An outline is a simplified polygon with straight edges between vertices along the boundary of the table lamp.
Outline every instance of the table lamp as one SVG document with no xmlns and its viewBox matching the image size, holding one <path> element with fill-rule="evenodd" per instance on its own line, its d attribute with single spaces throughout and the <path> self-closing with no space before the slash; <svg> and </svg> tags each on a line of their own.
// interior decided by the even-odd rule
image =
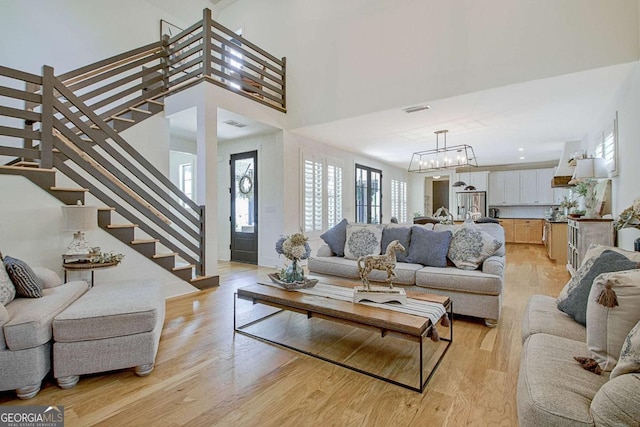
<svg viewBox="0 0 640 427">
<path fill-rule="evenodd" d="M 91 253 L 91 249 L 85 240 L 83 231 L 85 231 L 97 229 L 97 206 L 84 206 L 79 200 L 77 205 L 72 205 L 62 206 L 63 216 L 64 231 L 70 231 L 74 232 L 73 239 L 69 246 L 65 255 L 83 255 L 87 256 Z"/>
<path fill-rule="evenodd" d="M 574 173 L 572 177 L 572 182 L 584 182 L 587 187 L 587 194 L 585 197 L 585 205 L 586 211 L 585 218 L 598 218 L 599 214 L 595 211 L 596 195 L 594 190 L 599 178 L 608 178 L 608 174 L 606 166 L 606 162 L 604 158 L 586 158 L 584 159 L 578 159 Z"/>
</svg>

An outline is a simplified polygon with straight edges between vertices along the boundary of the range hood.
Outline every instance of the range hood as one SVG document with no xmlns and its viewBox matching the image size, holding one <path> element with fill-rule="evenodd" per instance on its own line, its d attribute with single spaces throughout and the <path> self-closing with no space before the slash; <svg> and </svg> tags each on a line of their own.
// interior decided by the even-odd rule
<svg viewBox="0 0 640 427">
<path fill-rule="evenodd" d="M 575 165 L 571 165 L 570 162 L 573 158 L 575 153 L 582 150 L 582 145 L 581 141 L 567 141 L 564 146 L 559 163 L 554 172 L 554 176 L 551 183 L 551 187 L 555 188 L 562 187 L 572 187 L 569 184 L 575 168 Z"/>
</svg>

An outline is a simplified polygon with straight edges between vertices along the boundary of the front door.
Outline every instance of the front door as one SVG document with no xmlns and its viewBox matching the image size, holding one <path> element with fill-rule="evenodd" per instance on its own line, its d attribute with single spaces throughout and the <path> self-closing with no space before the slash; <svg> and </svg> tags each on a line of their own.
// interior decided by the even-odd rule
<svg viewBox="0 0 640 427">
<path fill-rule="evenodd" d="M 257 170 L 257 151 L 236 154 L 231 155 L 231 231 L 231 261 L 243 262 L 254 264 L 258 264 L 258 193 Z"/>
</svg>

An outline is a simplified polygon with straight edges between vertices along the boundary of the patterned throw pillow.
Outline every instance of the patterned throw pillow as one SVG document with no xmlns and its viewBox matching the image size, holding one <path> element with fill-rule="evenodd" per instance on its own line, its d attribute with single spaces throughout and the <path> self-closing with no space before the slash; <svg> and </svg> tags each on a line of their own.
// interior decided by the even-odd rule
<svg viewBox="0 0 640 427">
<path fill-rule="evenodd" d="M 407 258 L 407 262 L 421 264 L 426 266 L 443 267 L 447 267 L 447 256 L 452 236 L 451 231 L 434 231 L 424 229 L 415 225 L 411 235 L 411 244 L 409 248 L 409 253 Z"/>
<path fill-rule="evenodd" d="M 564 288 L 568 288 L 565 295 L 564 289 L 559 299 L 556 307 L 570 316 L 579 323 L 586 326 L 587 306 L 589 295 L 593 282 L 600 274 L 605 273 L 621 271 L 633 269 L 637 267 L 637 262 L 630 260 L 620 253 L 610 250 L 606 250 L 594 259 L 587 260 L 579 270 L 576 276 L 580 276 L 580 280 L 576 283 L 572 279 Z"/>
<path fill-rule="evenodd" d="M 333 253 L 340 257 L 344 256 L 344 251 L 346 239 L 346 231 L 348 223 L 347 219 L 343 219 L 343 220 L 327 231 L 320 236 L 329 247 Z"/>
<path fill-rule="evenodd" d="M 383 227 L 382 225 L 368 224 L 348 224 L 346 232 L 346 241 L 344 249 L 344 254 L 346 259 L 357 260 L 360 256 L 373 255 L 379 255 L 381 252 L 381 246 Z"/>
<path fill-rule="evenodd" d="M 16 291 L 15 287 L 10 278 L 4 266 L 5 265 L 0 265 L 0 304 L 5 305 L 12 301 L 15 297 Z M 2 258 L 0 255 L 0 261 Z"/>
<path fill-rule="evenodd" d="M 34 298 L 38 298 L 42 297 L 42 285 L 32 269 L 23 261 L 13 258 L 9 256 L 5 256 L 3 261 L 10 278 L 15 286 L 17 294 L 24 297 Z"/>
<path fill-rule="evenodd" d="M 502 242 L 496 239 L 486 232 L 472 225 L 468 225 L 461 228 L 453 234 L 449 248 L 448 255 L 449 259 L 454 263 L 457 268 L 464 270 L 476 270 L 485 260 L 491 256 L 502 246 Z"/>
<path fill-rule="evenodd" d="M 617 365 L 615 367 L 611 373 L 610 378 L 611 380 L 617 376 L 629 373 L 640 372 L 640 320 L 627 336 L 622 347 Z"/>
</svg>

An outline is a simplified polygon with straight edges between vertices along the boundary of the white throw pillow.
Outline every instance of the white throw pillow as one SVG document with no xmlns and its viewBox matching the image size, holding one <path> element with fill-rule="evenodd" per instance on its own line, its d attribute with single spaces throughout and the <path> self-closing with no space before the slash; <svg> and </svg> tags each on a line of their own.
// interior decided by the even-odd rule
<svg viewBox="0 0 640 427">
<path fill-rule="evenodd" d="M 587 308 L 587 346 L 603 371 L 611 371 L 615 367 L 624 342 L 630 331 L 640 320 L 640 269 L 600 274 L 594 281 L 589 296 Z M 614 297 L 618 304 L 614 304 Z"/>
<path fill-rule="evenodd" d="M 357 260 L 360 256 L 373 255 L 379 255 L 381 251 L 382 233 L 385 226 L 376 224 L 364 224 L 356 223 L 347 225 L 345 248 L 344 247 L 345 259 Z"/>
<path fill-rule="evenodd" d="M 448 254 L 448 258 L 454 263 L 457 268 L 464 270 L 476 270 L 486 259 L 494 254 L 502 245 L 502 243 L 486 232 L 472 224 L 469 225 L 465 224 L 459 230 L 454 233 L 450 243 Z"/>
<path fill-rule="evenodd" d="M 611 371 L 610 380 L 617 376 L 629 373 L 640 372 L 640 320 L 629 333 L 624 342 L 620 354 L 618 362 L 612 372 Z"/>
</svg>

